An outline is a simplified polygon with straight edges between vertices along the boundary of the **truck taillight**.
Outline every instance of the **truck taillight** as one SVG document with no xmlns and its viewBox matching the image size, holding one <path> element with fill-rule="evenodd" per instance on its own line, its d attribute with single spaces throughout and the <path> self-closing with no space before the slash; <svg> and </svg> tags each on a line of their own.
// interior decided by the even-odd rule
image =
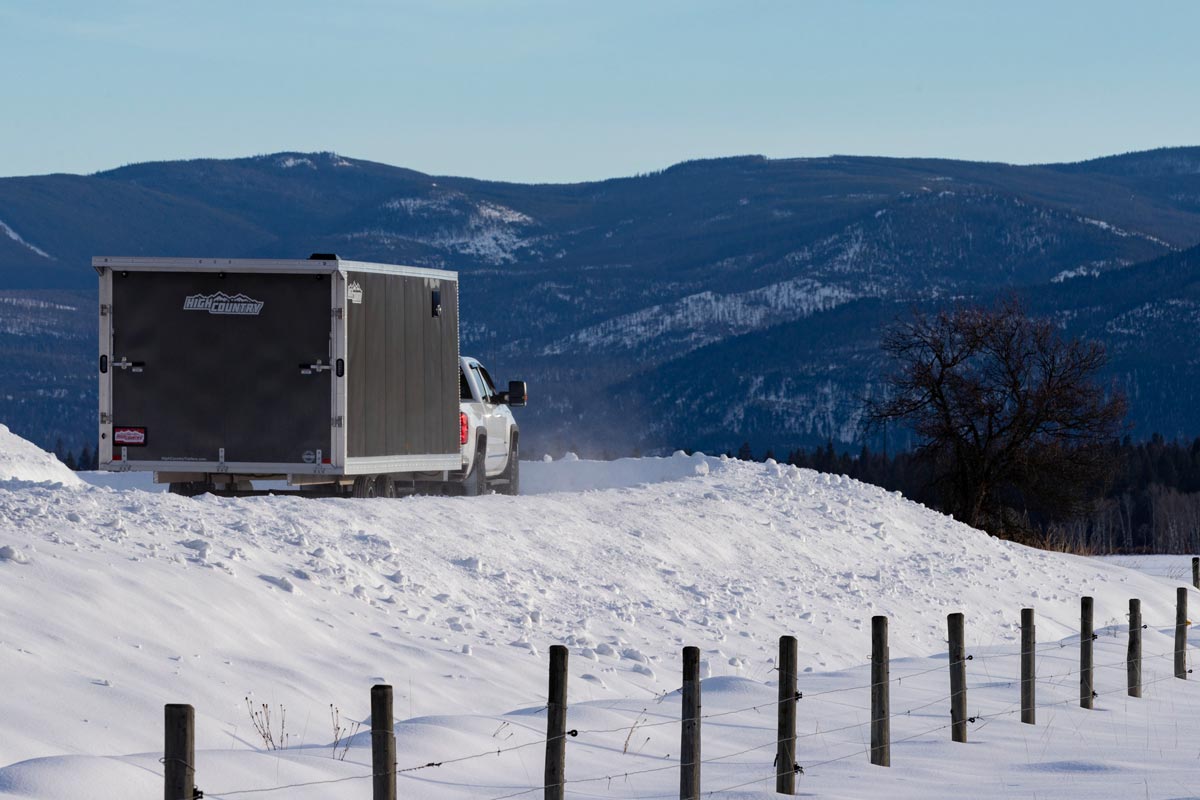
<svg viewBox="0 0 1200 800">
<path fill-rule="evenodd" d="M 469 433 L 467 415 L 463 412 L 460 411 L 460 445 L 466 445 L 468 440 L 468 431 Z"/>
</svg>

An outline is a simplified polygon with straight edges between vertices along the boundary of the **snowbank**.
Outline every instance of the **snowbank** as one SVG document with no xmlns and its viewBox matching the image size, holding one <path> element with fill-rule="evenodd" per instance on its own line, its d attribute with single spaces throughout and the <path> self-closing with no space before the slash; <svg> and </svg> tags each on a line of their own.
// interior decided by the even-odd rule
<svg viewBox="0 0 1200 800">
<path fill-rule="evenodd" d="M 893 675 L 913 674 L 893 698 L 893 709 L 924 709 L 892 724 L 897 737 L 944 724 L 945 615 L 965 612 L 969 651 L 991 658 L 972 663 L 972 680 L 989 679 L 972 700 L 984 711 L 1012 709 L 1020 608 L 1037 609 L 1039 641 L 1070 643 L 1077 630 L 1080 595 L 1096 597 L 1096 625 L 1116 635 L 1131 596 L 1143 599 L 1147 654 L 1168 650 L 1176 583 L 1104 562 L 1033 550 L 1002 542 L 878 488 L 785 466 L 681 455 L 669 458 L 522 464 L 529 496 L 407 499 L 187 498 L 108 485 L 69 491 L 46 485 L 0 484 L 0 541 L 15 557 L 0 561 L 0 673 L 15 690 L 0 694 L 0 797 L 73 798 L 82 784 L 98 799 L 154 793 L 163 703 L 188 702 L 196 707 L 201 785 L 208 794 L 363 774 L 370 747 L 360 734 L 344 762 L 330 757 L 330 704 L 347 719 L 366 719 L 369 686 L 383 681 L 395 686 L 401 759 L 406 765 L 533 741 L 543 734 L 546 648 L 561 643 L 571 647 L 571 726 L 620 731 L 572 744 L 571 775 L 584 776 L 618 768 L 659 770 L 641 779 L 581 785 L 578 791 L 623 798 L 670 792 L 679 731 L 667 725 L 629 735 L 636 719 L 668 720 L 677 714 L 681 646 L 701 647 L 706 709 L 738 708 L 771 701 L 776 640 L 784 633 L 798 637 L 805 692 L 836 692 L 800 712 L 810 731 L 856 726 L 865 716 L 864 671 L 873 614 L 891 617 Z M 1180 755 L 1162 787 L 1194 770 L 1194 684 L 1148 686 L 1144 711 L 1067 719 L 1063 742 L 1043 743 L 1044 731 L 998 719 L 987 730 L 993 750 L 896 745 L 892 761 L 916 766 L 863 781 L 865 755 L 810 771 L 823 797 L 870 787 L 882 798 L 951 796 L 947 759 L 962 759 L 958 796 L 996 784 L 1034 749 L 1040 766 L 1020 773 L 1022 783 L 1045 795 L 1083 759 L 1069 746 L 1085 728 L 1113 747 L 1132 741 Z M 542 758 L 535 745 L 482 768 L 469 762 L 453 774 L 406 773 L 404 797 L 490 798 L 536 784 Z M 758 750 L 705 769 L 707 791 L 770 773 L 773 718 L 768 707 L 706 727 L 706 754 Z M 259 755 L 245 699 L 285 707 L 291 744 L 284 754 Z M 808 764 L 854 752 L 865 729 L 852 728 L 805 751 Z M 357 798 L 365 788 L 353 781 L 284 792 L 290 798 Z M 1087 796 L 1127 797 L 1134 777 L 1101 776 Z M 1047 687 L 1077 701 L 1078 677 Z M 1175 746 L 1147 731 L 1162 714 Z M 729 797 L 767 797 L 766 780 Z M 1130 759 L 1146 769 L 1140 749 Z"/>
<path fill-rule="evenodd" d="M 0 481 L 19 481 L 37 483 L 56 483 L 72 487 L 81 486 L 82 482 L 76 475 L 52 454 L 46 452 L 24 439 L 14 434 L 5 425 L 0 425 Z"/>
</svg>

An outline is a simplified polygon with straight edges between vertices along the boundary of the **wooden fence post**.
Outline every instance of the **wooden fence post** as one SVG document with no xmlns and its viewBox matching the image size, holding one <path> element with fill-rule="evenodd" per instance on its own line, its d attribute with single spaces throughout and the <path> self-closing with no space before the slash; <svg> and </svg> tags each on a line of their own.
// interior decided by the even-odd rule
<svg viewBox="0 0 1200 800">
<path fill-rule="evenodd" d="M 795 795 L 795 739 L 796 733 L 798 645 L 795 636 L 780 636 L 778 666 L 779 676 L 776 772 L 776 793 Z"/>
<path fill-rule="evenodd" d="M 544 800 L 562 800 L 565 790 L 565 759 L 568 663 L 568 648 L 561 645 L 552 645 L 550 651 L 547 736 L 544 777 Z"/>
<path fill-rule="evenodd" d="M 1192 565 L 1192 579 L 1193 587 L 1200 590 L 1200 557 L 1193 557 L 1191 561 Z"/>
<path fill-rule="evenodd" d="M 1127 655 L 1127 679 L 1128 695 L 1132 697 L 1141 697 L 1142 622 L 1139 599 L 1130 599 L 1129 604 L 1129 637 Z"/>
<path fill-rule="evenodd" d="M 164 800 L 192 800 L 195 793 L 194 780 L 195 776 L 194 761 L 194 707 L 186 704 L 165 704 L 164 767 Z"/>
<path fill-rule="evenodd" d="M 701 741 L 700 737 L 701 689 L 699 672 L 700 654 L 698 647 L 690 646 L 683 649 L 682 715 L 680 793 L 681 800 L 698 800 L 701 786 Z"/>
<path fill-rule="evenodd" d="M 1035 724 L 1036 717 L 1035 710 L 1035 656 L 1036 640 L 1034 614 L 1033 608 L 1023 608 L 1021 614 L 1021 722 L 1028 724 Z"/>
<path fill-rule="evenodd" d="M 875 615 L 872 619 L 871 705 L 871 741 L 870 760 L 873 765 L 890 767 L 890 724 L 889 677 L 888 617 Z"/>
<path fill-rule="evenodd" d="M 1080 707 L 1087 709 L 1094 709 L 1094 630 L 1094 601 L 1092 597 L 1084 596 L 1081 601 L 1080 666 Z"/>
<path fill-rule="evenodd" d="M 1187 590 L 1184 586 L 1177 589 L 1177 606 L 1175 635 L 1174 672 L 1175 678 L 1186 679 L 1187 672 L 1186 659 L 1187 611 Z"/>
<path fill-rule="evenodd" d="M 393 724 L 393 694 L 391 685 L 374 685 L 371 690 L 371 729 L 373 784 L 373 800 L 396 800 L 396 748 Z"/>
<path fill-rule="evenodd" d="M 967 742 L 967 696 L 966 691 L 964 614 L 960 613 L 948 614 L 948 628 L 952 734 L 952 742 Z"/>
</svg>

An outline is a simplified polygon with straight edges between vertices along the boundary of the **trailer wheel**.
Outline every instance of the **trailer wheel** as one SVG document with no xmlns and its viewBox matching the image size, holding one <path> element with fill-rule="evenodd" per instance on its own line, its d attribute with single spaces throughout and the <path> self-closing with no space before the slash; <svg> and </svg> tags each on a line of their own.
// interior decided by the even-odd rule
<svg viewBox="0 0 1200 800">
<path fill-rule="evenodd" d="M 203 494 L 212 490 L 211 484 L 201 481 L 193 482 L 171 482 L 168 487 L 169 493 L 176 494 L 188 497 L 194 497 Z"/>
<path fill-rule="evenodd" d="M 519 447 L 518 440 L 514 437 L 509 450 L 507 466 L 501 476 L 504 482 L 496 488 L 499 493 L 515 496 L 519 494 L 520 475 L 519 458 Z"/>
<path fill-rule="evenodd" d="M 487 486 L 485 470 L 486 440 L 481 436 L 477 442 L 475 455 L 472 461 L 471 469 L 465 477 L 462 484 L 462 492 L 464 496 L 479 496 L 486 493 Z"/>
<path fill-rule="evenodd" d="M 372 498 L 376 496 L 376 476 L 362 475 L 355 478 L 351 493 L 353 498 Z"/>
<path fill-rule="evenodd" d="M 387 475 L 379 475 L 375 481 L 375 496 L 386 498 L 395 498 L 397 494 L 395 482 Z"/>
</svg>

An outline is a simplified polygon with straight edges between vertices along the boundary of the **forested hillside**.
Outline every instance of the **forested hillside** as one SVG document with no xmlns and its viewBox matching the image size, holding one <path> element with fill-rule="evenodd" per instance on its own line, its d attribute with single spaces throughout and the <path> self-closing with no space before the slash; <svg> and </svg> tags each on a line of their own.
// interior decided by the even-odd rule
<svg viewBox="0 0 1200 800">
<path fill-rule="evenodd" d="M 429 175 L 328 153 L 283 153 L 251 158 L 138 164 L 88 176 L 54 175 L 0 180 L 0 286 L 28 305 L 0 305 L 0 321 L 18 337 L 0 343 L 0 372 L 12 397 L 67 390 L 53 420 L 14 399 L 7 419 L 15 429 L 47 446 L 63 435 L 77 448 L 92 436 L 93 360 L 92 254 L 302 257 L 317 250 L 351 258 L 452 268 L 462 274 L 462 349 L 487 360 L 499 378 L 528 379 L 534 400 L 524 414 L 530 448 L 614 454 L 682 445 L 722 449 L 747 439 L 760 446 L 858 443 L 860 399 L 878 386 L 877 330 L 911 305 L 1019 291 L 1069 326 L 1112 342 L 1115 376 L 1132 391 L 1136 428 L 1174 436 L 1199 430 L 1197 414 L 1182 398 L 1197 385 L 1189 363 L 1168 359 L 1163 337 L 1182 343 L 1193 313 L 1187 274 L 1195 254 L 1172 255 L 1200 242 L 1200 148 L 1134 153 L 1069 165 L 1024 166 L 939 160 L 842 157 L 773 160 L 752 156 L 683 163 L 657 173 L 582 184 L 525 185 Z M 55 302 L 46 290 L 75 290 L 70 323 L 44 314 L 53 334 L 29 324 L 28 309 Z M 29 357 L 40 349 L 53 349 L 56 361 Z"/>
</svg>

